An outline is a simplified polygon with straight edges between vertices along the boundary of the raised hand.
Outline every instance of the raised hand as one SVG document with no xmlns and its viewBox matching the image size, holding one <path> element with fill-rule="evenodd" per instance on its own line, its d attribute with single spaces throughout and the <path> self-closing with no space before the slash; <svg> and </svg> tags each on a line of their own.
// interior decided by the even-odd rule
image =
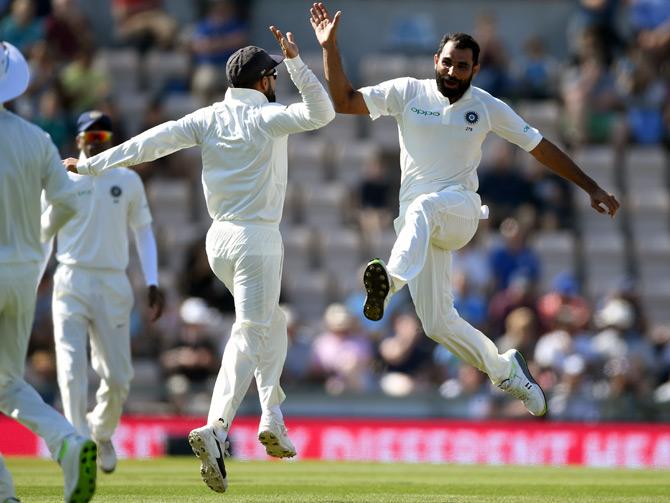
<svg viewBox="0 0 670 503">
<path fill-rule="evenodd" d="M 269 28 L 272 33 L 275 37 L 278 42 L 283 53 L 285 57 L 290 59 L 296 57 L 299 53 L 298 47 L 295 42 L 292 32 L 287 32 L 286 36 L 285 38 L 283 34 L 278 28 L 274 26 L 270 26 Z"/>
<path fill-rule="evenodd" d="M 331 17 L 323 3 L 319 2 L 320 3 L 314 3 L 310 10 L 310 22 L 313 28 L 318 41 L 321 46 L 324 47 L 329 44 L 335 43 L 337 27 L 341 16 L 341 11 L 337 11 L 334 17 Z"/>
<path fill-rule="evenodd" d="M 599 188 L 589 195 L 591 200 L 591 206 L 600 213 L 606 213 L 613 217 L 616 213 L 620 205 L 616 198 L 613 195 L 606 192 L 603 189 Z"/>
</svg>

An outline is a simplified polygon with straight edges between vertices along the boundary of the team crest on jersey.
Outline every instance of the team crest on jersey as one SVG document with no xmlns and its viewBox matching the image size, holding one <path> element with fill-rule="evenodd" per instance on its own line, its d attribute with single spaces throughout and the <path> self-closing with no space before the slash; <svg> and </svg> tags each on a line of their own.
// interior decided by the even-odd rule
<svg viewBox="0 0 670 503">
<path fill-rule="evenodd" d="M 479 119 L 479 116 L 477 112 L 473 111 L 467 111 L 464 116 L 467 123 L 471 124 L 473 125 L 477 123 Z"/>
<path fill-rule="evenodd" d="M 111 196 L 116 199 L 117 199 L 121 196 L 122 192 L 122 189 L 118 186 L 115 185 L 111 187 L 110 192 Z"/>
</svg>

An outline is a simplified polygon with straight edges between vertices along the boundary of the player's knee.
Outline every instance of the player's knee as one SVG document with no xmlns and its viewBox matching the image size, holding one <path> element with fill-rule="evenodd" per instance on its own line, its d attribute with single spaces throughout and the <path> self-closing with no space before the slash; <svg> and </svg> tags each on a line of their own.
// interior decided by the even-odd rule
<svg viewBox="0 0 670 503">
<path fill-rule="evenodd" d="M 456 310 L 452 307 L 443 316 L 436 316 L 424 317 L 422 320 L 422 325 L 426 336 L 440 343 L 449 338 L 450 334 L 454 332 L 459 319 L 459 316 Z"/>
<path fill-rule="evenodd" d="M 407 214 L 416 213 L 420 213 L 425 214 L 429 212 L 432 204 L 431 196 L 427 194 L 424 194 L 419 196 L 410 203 L 407 210 Z"/>
</svg>

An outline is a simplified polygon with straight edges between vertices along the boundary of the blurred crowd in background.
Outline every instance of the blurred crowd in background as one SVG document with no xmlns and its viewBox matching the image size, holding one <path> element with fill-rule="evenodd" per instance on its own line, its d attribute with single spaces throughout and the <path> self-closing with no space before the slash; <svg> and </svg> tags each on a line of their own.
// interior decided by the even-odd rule
<svg viewBox="0 0 670 503">
<path fill-rule="evenodd" d="M 540 32 L 524 42 L 522 53 L 509 52 L 498 30 L 495 11 L 478 11 L 473 34 L 481 46 L 481 71 L 473 83 L 510 102 L 528 122 L 572 153 L 584 168 L 624 201 L 622 216 L 614 222 L 584 207 L 585 197 L 513 146 L 494 139 L 487 142 L 480 171 L 480 195 L 492 212 L 468 247 L 454 254 L 452 278 L 458 313 L 493 339 L 501 352 L 518 347 L 548 396 L 550 420 L 670 420 L 670 242 L 668 144 L 670 137 L 670 0 L 583 0 L 576 3 L 564 37 L 570 57 L 558 59 L 549 52 Z M 398 151 L 396 126 L 354 117 L 338 117 L 331 127 L 290 140 L 289 157 L 290 186 L 282 229 L 287 249 L 282 302 L 289 321 L 289 347 L 283 379 L 290 401 L 311 396 L 430 396 L 448 402 L 453 415 L 472 418 L 527 417 L 521 402 L 509 400 L 476 371 L 424 336 L 406 291 L 395 296 L 383 321 L 374 323 L 362 318 L 361 266 L 374 254 L 386 259 L 393 241 L 392 220 L 397 215 Z M 110 11 L 98 13 L 114 19 L 114 43 L 102 47 L 76 0 L 0 0 L 0 38 L 17 46 L 30 61 L 32 79 L 28 92 L 8 107 L 47 130 L 64 157 L 76 156 L 74 120 L 83 110 L 101 109 L 114 119 L 116 144 L 133 134 L 222 98 L 226 88 L 225 63 L 235 49 L 251 43 L 252 2 L 220 0 L 186 2 L 196 23 L 187 23 L 156 0 L 110 0 Z M 159 242 L 160 282 L 168 297 L 167 311 L 157 323 L 149 324 L 137 259 L 129 267 L 137 295 L 132 329 L 135 376 L 128 411 L 204 414 L 235 310 L 232 297 L 209 270 L 203 240 L 209 223 L 201 193 L 198 151 L 194 150 L 136 167 L 146 185 Z M 439 24 L 431 41 L 420 40 L 410 20 L 402 20 L 389 35 L 389 51 L 384 58 L 363 58 L 355 85 L 367 85 L 422 69 L 419 78 L 433 78 L 432 58 L 441 34 Z M 51 279 L 55 266 L 53 260 L 40 287 L 27 376 L 48 402 L 58 403 L 51 322 Z M 288 103 L 296 98 L 285 71 L 278 81 L 278 101 Z M 303 59 L 322 77 L 321 54 L 303 54 Z"/>
</svg>

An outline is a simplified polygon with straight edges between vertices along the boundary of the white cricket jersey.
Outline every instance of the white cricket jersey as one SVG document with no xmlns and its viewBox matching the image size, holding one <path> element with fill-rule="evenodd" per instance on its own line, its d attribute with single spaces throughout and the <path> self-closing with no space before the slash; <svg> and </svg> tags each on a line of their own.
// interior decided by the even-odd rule
<svg viewBox="0 0 670 503">
<path fill-rule="evenodd" d="M 30 262 L 41 262 L 43 258 L 43 250 L 40 240 L 41 194 L 44 189 L 46 199 L 60 209 L 65 219 L 69 218 L 75 210 L 73 191 L 74 187 L 68 178 L 57 150 L 47 133 L 36 126 L 8 111 L 0 103 L 0 265 Z"/>
<path fill-rule="evenodd" d="M 266 96 L 259 91 L 243 88 L 229 88 L 223 101 L 198 110 L 176 121 L 167 122 L 142 133 L 120 145 L 77 164 L 78 173 L 97 174 L 109 168 L 132 165 L 153 160 L 185 148 L 200 145 L 203 166 L 202 179 L 207 207 L 212 220 L 250 222 L 278 225 L 281 218 L 287 182 L 287 136 L 292 133 L 310 130 L 324 126 L 334 118 L 335 114 L 330 98 L 321 84 L 300 58 L 284 59 L 292 79 L 302 96 L 303 102 L 287 106 L 268 102 Z"/>
<path fill-rule="evenodd" d="M 478 191 L 478 180 L 476 170 L 481 159 L 481 146 L 487 134 L 491 131 L 529 152 L 543 139 L 538 130 L 528 125 L 508 105 L 479 88 L 471 86 L 459 100 L 453 104 L 439 92 L 435 79 L 400 78 L 360 89 L 373 120 L 383 115 L 393 116 L 398 124 L 400 149 L 401 177 L 400 200 L 401 206 L 405 206 L 419 195 L 440 191 L 449 186 L 460 185 L 471 191 Z"/>
<path fill-rule="evenodd" d="M 108 171 L 96 177 L 67 173 L 76 186 L 76 197 L 77 213 L 58 233 L 56 256 L 59 263 L 96 269 L 125 270 L 128 264 L 128 226 L 135 229 L 151 223 L 152 218 L 142 182 L 138 174 L 131 170 L 122 168 Z"/>
</svg>

